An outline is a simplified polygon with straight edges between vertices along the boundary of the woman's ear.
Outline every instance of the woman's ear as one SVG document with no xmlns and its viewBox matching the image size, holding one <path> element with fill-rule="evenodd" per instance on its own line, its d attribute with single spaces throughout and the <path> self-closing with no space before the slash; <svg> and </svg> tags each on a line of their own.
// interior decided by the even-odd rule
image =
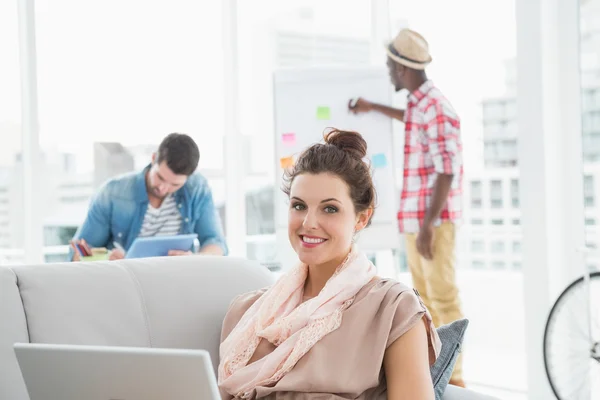
<svg viewBox="0 0 600 400">
<path fill-rule="evenodd" d="M 358 232 L 365 228 L 370 220 L 372 216 L 373 212 L 373 208 L 368 208 L 358 214 L 357 223 L 355 226 L 355 232 Z"/>
</svg>

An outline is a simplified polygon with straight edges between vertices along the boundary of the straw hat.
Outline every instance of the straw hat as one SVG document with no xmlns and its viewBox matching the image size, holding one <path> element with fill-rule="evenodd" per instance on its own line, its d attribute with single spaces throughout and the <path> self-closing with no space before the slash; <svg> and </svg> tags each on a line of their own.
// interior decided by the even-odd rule
<svg viewBox="0 0 600 400">
<path fill-rule="evenodd" d="M 418 33 L 409 29 L 402 29 L 396 37 L 386 48 L 387 53 L 390 58 L 396 62 L 407 67 L 419 70 L 424 70 L 427 65 L 433 60 L 429 52 L 428 42 Z"/>
</svg>

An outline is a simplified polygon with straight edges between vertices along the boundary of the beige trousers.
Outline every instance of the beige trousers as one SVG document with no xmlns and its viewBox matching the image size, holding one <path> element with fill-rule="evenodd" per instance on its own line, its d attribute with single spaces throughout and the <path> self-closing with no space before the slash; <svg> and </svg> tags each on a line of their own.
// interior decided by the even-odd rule
<svg viewBox="0 0 600 400">
<path fill-rule="evenodd" d="M 446 221 L 434 228 L 433 249 L 433 260 L 427 260 L 418 253 L 416 245 L 417 234 L 406 234 L 407 254 L 407 259 L 414 286 L 419 292 L 424 303 L 432 316 L 434 325 L 438 327 L 452 322 L 463 317 L 460 303 L 458 290 L 455 280 L 455 226 L 452 222 Z M 462 379 L 462 354 L 459 354 L 452 376 L 453 380 Z"/>
</svg>

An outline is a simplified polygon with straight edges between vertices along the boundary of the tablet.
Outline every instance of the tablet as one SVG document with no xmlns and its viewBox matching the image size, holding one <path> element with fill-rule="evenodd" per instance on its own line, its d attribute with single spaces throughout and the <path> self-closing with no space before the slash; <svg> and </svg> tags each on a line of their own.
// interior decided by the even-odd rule
<svg viewBox="0 0 600 400">
<path fill-rule="evenodd" d="M 176 250 L 189 251 L 193 250 L 195 240 L 197 240 L 197 234 L 186 234 L 170 236 L 137 237 L 134 241 L 126 253 L 125 258 L 137 258 L 156 257 L 167 256 L 170 249 L 171 250 Z"/>
<path fill-rule="evenodd" d="M 164 349 L 150 348 L 16 343 L 14 349 L 30 399 L 35 400 L 59 399 L 64 400 L 106 400 L 110 399 L 129 400 L 163 400 L 167 399 L 188 400 L 220 400 L 216 377 L 212 366 L 210 354 L 204 350 Z"/>
</svg>

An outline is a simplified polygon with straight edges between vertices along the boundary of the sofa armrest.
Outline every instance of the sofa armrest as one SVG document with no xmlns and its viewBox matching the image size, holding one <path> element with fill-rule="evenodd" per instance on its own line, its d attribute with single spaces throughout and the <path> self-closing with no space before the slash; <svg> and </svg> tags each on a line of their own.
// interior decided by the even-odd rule
<svg viewBox="0 0 600 400">
<path fill-rule="evenodd" d="M 443 400 L 498 400 L 498 399 L 486 395 L 480 394 L 470 390 L 451 385 L 448 385 L 445 391 L 443 396 Z"/>
</svg>

